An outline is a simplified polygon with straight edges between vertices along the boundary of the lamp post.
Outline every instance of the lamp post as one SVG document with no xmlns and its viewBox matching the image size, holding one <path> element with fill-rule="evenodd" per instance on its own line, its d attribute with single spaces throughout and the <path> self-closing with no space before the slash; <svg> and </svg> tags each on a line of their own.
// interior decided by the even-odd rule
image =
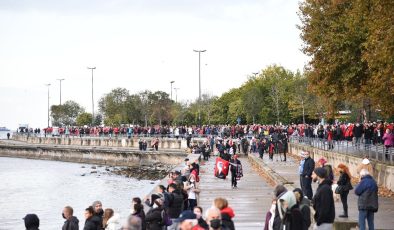
<svg viewBox="0 0 394 230">
<path fill-rule="evenodd" d="M 198 116 L 199 124 L 201 127 L 201 110 L 200 106 L 201 102 L 201 53 L 206 52 L 206 50 L 193 50 L 194 52 L 198 52 L 199 56 L 199 114 Z"/>
<path fill-rule="evenodd" d="M 49 91 L 51 84 L 47 83 L 49 84 L 44 84 L 46 85 L 48 90 L 47 101 L 47 129 L 49 126 L 50 118 L 50 114 L 49 110 L 50 112 L 49 101 L 50 96 Z"/>
<path fill-rule="evenodd" d="M 94 103 L 93 88 L 93 73 L 96 68 L 97 67 L 87 67 L 87 69 L 90 69 L 92 73 L 92 126 L 94 122 Z"/>
<path fill-rule="evenodd" d="M 175 81 L 171 81 L 170 83 L 171 87 L 171 102 L 172 100 L 172 88 L 173 90 L 172 86 Z"/>
<path fill-rule="evenodd" d="M 62 103 L 61 104 L 62 91 L 62 81 L 66 79 L 63 78 L 61 79 L 56 79 L 59 81 L 60 85 L 60 106 Z"/>
<path fill-rule="evenodd" d="M 177 102 L 177 91 L 181 88 L 174 88 L 176 97 L 176 104 Z"/>
</svg>

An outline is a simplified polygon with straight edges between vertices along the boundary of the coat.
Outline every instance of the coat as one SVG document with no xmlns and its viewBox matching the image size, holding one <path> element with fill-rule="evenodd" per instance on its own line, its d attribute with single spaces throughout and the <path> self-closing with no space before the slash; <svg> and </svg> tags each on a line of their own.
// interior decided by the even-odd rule
<svg viewBox="0 0 394 230">
<path fill-rule="evenodd" d="M 384 139 L 384 144 L 385 146 L 394 147 L 394 134 L 390 133 L 385 133 L 382 139 L 383 141 Z"/>
<path fill-rule="evenodd" d="M 335 208 L 332 189 L 331 190 L 332 181 L 325 179 L 320 183 L 312 200 L 313 206 L 314 210 L 315 208 L 315 213 L 314 218 L 316 222 L 317 226 L 319 226 L 324 223 L 333 223 L 335 218 Z"/>
<path fill-rule="evenodd" d="M 106 225 L 105 230 L 117 230 L 119 227 L 119 222 L 120 218 L 118 213 L 114 214 L 110 219 L 109 218 Z"/>
<path fill-rule="evenodd" d="M 62 229 L 63 230 L 79 230 L 79 220 L 74 216 L 72 216 L 71 219 L 65 221 L 63 226 Z"/>
<path fill-rule="evenodd" d="M 99 219 L 94 217 L 96 216 L 94 216 L 87 219 L 86 218 L 85 224 L 83 230 L 101 230 L 101 227 L 100 222 L 96 221 Z"/>
<path fill-rule="evenodd" d="M 161 207 L 157 207 L 159 208 L 154 208 L 149 211 L 148 212 L 145 217 L 146 225 L 146 229 L 149 230 L 162 230 L 163 225 L 162 224 L 162 216 L 161 214 L 163 210 Z"/>
<path fill-rule="evenodd" d="M 222 224 L 227 227 L 227 228 L 231 230 L 235 230 L 234 223 L 232 219 L 235 215 L 233 209 L 229 207 L 227 207 L 221 210 Z"/>
<path fill-rule="evenodd" d="M 183 210 L 184 205 L 182 204 L 184 203 L 183 196 L 180 191 L 172 191 L 174 192 L 170 193 L 169 200 L 168 215 L 173 219 L 178 218 L 181 213 Z"/>
<path fill-rule="evenodd" d="M 303 169 L 302 176 L 304 177 L 306 176 L 311 177 L 312 174 L 315 167 L 315 163 L 313 159 L 310 157 L 306 158 L 305 159 Z"/>
<path fill-rule="evenodd" d="M 375 212 L 379 211 L 378 210 L 378 187 L 375 181 L 370 175 L 367 175 L 363 177 L 362 176 L 361 181 L 358 185 L 355 190 L 355 194 L 360 197 L 358 197 L 358 209 L 361 210 L 365 210 Z"/>
</svg>

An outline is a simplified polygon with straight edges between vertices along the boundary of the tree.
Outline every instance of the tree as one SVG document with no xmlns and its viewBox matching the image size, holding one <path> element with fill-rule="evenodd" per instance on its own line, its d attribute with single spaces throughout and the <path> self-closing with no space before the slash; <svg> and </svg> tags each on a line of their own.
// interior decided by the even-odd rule
<svg viewBox="0 0 394 230">
<path fill-rule="evenodd" d="M 77 103 L 73 101 L 69 100 L 64 103 L 65 104 L 59 105 L 52 105 L 51 108 L 51 112 L 52 122 L 53 126 L 64 126 L 75 125 L 75 122 L 77 117 L 80 113 L 84 112 L 84 109 Z"/>
<path fill-rule="evenodd" d="M 80 126 L 89 125 L 92 123 L 92 114 L 90 113 L 84 112 L 80 114 L 79 114 L 77 118 L 76 119 L 76 125 Z"/>
<path fill-rule="evenodd" d="M 303 52 L 312 58 L 307 67 L 308 79 L 311 90 L 325 101 L 328 114 L 333 117 L 341 101 L 347 100 L 354 103 L 361 103 L 362 107 L 360 114 L 366 114 L 366 110 L 375 108 L 383 111 L 387 117 L 394 113 L 394 109 L 391 103 L 394 99 L 394 64 L 394 43 L 393 20 L 394 2 L 389 0 L 356 0 L 352 1 L 336 0 L 306 0 L 300 4 L 299 16 L 302 24 L 298 26 L 301 31 L 301 37 L 304 42 Z"/>
</svg>

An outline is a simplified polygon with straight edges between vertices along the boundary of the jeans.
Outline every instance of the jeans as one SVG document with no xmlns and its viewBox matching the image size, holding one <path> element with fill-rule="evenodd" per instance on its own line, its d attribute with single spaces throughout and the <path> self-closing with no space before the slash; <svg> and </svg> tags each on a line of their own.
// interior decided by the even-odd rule
<svg viewBox="0 0 394 230">
<path fill-rule="evenodd" d="M 192 211 L 193 211 L 195 206 L 197 206 L 197 200 L 195 199 L 188 199 L 189 203 L 189 205 L 188 209 Z"/>
<path fill-rule="evenodd" d="M 358 219 L 359 229 L 361 230 L 365 230 L 366 228 L 365 221 L 367 218 L 368 224 L 368 229 L 370 230 L 374 230 L 374 212 L 366 210 L 359 210 L 359 221 Z"/>
</svg>

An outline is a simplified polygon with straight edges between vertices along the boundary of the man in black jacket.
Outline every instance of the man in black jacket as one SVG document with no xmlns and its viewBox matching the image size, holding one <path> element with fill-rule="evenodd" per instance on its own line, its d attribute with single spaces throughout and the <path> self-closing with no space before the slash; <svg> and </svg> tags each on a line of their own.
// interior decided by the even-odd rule
<svg viewBox="0 0 394 230">
<path fill-rule="evenodd" d="M 177 185 L 173 183 L 168 186 L 169 198 L 170 202 L 169 200 L 168 214 L 173 221 L 174 222 L 179 216 L 183 210 L 184 203 L 183 196 L 179 189 Z M 173 224 L 174 226 L 171 226 L 167 229 L 175 229 L 176 226 Z"/>
<path fill-rule="evenodd" d="M 79 220 L 74 216 L 73 215 L 73 211 L 72 207 L 68 206 L 64 207 L 62 215 L 64 219 L 66 219 L 62 228 L 62 230 L 79 230 Z"/>
<path fill-rule="evenodd" d="M 104 212 L 103 210 L 101 201 L 94 201 L 92 205 L 92 206 L 94 210 L 94 214 L 92 218 L 93 221 L 99 223 L 99 229 L 101 230 L 101 229 L 103 230 L 104 228 L 102 224 L 103 222 L 103 216 Z"/>
<path fill-rule="evenodd" d="M 335 217 L 335 208 L 332 189 L 331 190 L 332 181 L 327 178 L 327 173 L 325 168 L 319 167 L 314 170 L 312 176 L 314 182 L 318 181 L 319 185 L 313 198 L 312 201 L 315 212 L 314 218 L 316 222 L 316 227 L 313 229 L 322 230 L 326 230 L 333 229 L 333 224 Z"/>
<path fill-rule="evenodd" d="M 309 200 L 311 200 L 313 196 L 312 185 L 311 187 L 312 179 L 312 173 L 315 167 L 315 163 L 313 159 L 310 157 L 310 153 L 306 151 L 305 153 L 304 151 L 305 160 L 302 173 L 301 175 L 303 179 L 302 182 L 302 189 L 303 193 L 307 196 Z"/>
</svg>

